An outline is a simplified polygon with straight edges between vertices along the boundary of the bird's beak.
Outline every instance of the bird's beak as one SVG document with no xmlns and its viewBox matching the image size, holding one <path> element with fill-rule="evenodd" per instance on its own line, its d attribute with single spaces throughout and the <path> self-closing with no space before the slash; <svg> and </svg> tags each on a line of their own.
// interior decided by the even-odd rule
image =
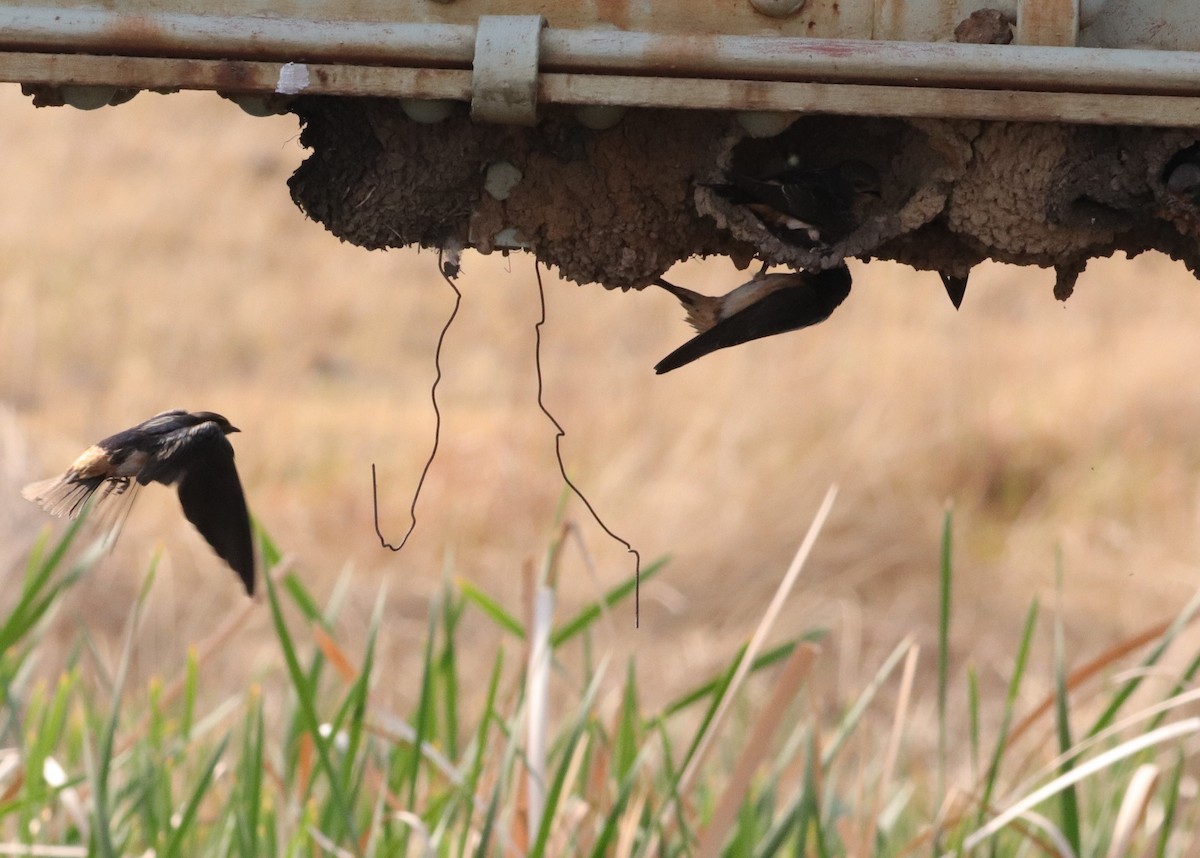
<svg viewBox="0 0 1200 858">
<path fill-rule="evenodd" d="M 230 427 L 227 434 L 235 433 L 236 432 L 240 432 L 241 430 L 237 427 L 230 425 Z"/>
</svg>

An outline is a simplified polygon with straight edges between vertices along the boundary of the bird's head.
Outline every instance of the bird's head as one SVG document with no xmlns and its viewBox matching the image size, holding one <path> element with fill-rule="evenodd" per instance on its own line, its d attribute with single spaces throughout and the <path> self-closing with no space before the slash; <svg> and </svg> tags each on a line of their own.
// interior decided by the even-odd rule
<svg viewBox="0 0 1200 858">
<path fill-rule="evenodd" d="M 856 193 L 880 198 L 882 190 L 882 181 L 879 173 L 872 165 L 856 160 L 850 160 L 841 165 L 842 174 Z"/>
<path fill-rule="evenodd" d="M 195 412 L 193 416 L 200 418 L 204 421 L 216 423 L 225 435 L 242 431 L 234 426 L 222 415 L 212 412 Z"/>
</svg>

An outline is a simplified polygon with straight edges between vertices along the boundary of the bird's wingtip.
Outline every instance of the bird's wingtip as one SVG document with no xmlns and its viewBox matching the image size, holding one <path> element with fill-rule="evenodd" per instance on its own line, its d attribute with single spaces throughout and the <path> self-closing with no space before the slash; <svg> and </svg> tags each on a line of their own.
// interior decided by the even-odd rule
<svg viewBox="0 0 1200 858">
<path fill-rule="evenodd" d="M 963 301 L 969 278 L 956 276 L 943 272 L 939 272 L 941 278 L 945 289 L 955 309 L 959 310 Z"/>
<path fill-rule="evenodd" d="M 661 375 L 685 365 L 700 355 L 685 357 L 679 354 L 680 350 L 676 350 L 657 363 L 654 368 L 656 375 Z"/>
</svg>

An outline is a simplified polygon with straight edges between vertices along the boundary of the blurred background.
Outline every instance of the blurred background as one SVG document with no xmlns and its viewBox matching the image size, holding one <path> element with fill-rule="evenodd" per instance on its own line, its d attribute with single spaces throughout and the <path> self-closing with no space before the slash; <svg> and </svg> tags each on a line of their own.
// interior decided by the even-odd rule
<svg viewBox="0 0 1200 858">
<path fill-rule="evenodd" d="M 828 487 L 841 493 L 779 630 L 781 636 L 826 627 L 826 678 L 840 688 L 858 688 L 905 634 L 931 646 L 936 639 L 939 547 L 944 510 L 954 508 L 954 658 L 976 663 L 986 687 L 1007 673 L 1030 599 L 1055 602 L 1055 565 L 1061 562 L 1069 660 L 1077 663 L 1120 638 L 1173 615 L 1197 587 L 1200 486 L 1200 289 L 1182 265 L 1150 255 L 1093 262 L 1065 306 L 1052 298 L 1053 272 L 991 265 L 976 269 L 960 312 L 954 311 L 935 273 L 853 262 L 854 292 L 826 325 L 720 352 L 660 378 L 652 365 L 691 335 L 677 301 L 658 289 L 625 293 L 545 279 L 547 308 L 542 357 L 546 404 L 565 428 L 564 462 L 605 522 L 650 560 L 669 555 L 667 570 L 642 589 L 641 630 L 624 606 L 612 617 L 605 646 L 636 655 L 649 705 L 691 687 L 700 672 L 726 662 L 756 624 Z M 292 205 L 285 181 L 304 157 L 294 116 L 255 119 L 213 94 L 140 95 L 128 105 L 91 112 L 35 108 L 11 85 L 0 96 L 0 531 L 3 569 L 17 575 L 39 532 L 64 526 L 19 497 L 20 485 L 61 472 L 86 445 L 169 407 L 220 411 L 244 432 L 232 438 L 252 512 L 321 597 L 344 586 L 341 632 L 352 649 L 382 589 L 387 596 L 379 693 L 411 700 L 429 606 L 449 576 L 470 580 L 520 615 L 531 576 L 556 533 L 563 486 L 554 457 L 554 428 L 537 409 L 533 327 L 540 310 L 531 257 L 464 256 L 461 311 L 443 351 L 441 448 L 420 496 L 416 534 L 400 555 L 381 549 L 372 528 L 371 463 L 379 468 L 382 527 L 393 542 L 408 528 L 408 506 L 433 440 L 434 345 L 454 300 L 429 252 L 369 252 L 339 242 Z M 154 553 L 163 553 L 136 648 L 138 677 L 175 673 L 188 648 L 246 602 L 236 579 L 185 521 L 171 490 L 144 488 L 117 545 L 68 596 L 43 660 L 48 672 L 80 626 L 111 656 Z M 560 583 L 563 613 L 630 576 L 633 560 L 571 499 L 564 510 L 583 538 L 565 552 Z M 211 672 L 231 690 L 279 669 L 267 608 L 261 602 Z M 721 294 L 747 278 L 724 259 L 681 263 L 667 277 L 699 291 Z M 471 658 L 489 667 L 497 634 L 481 615 L 467 615 Z"/>
</svg>

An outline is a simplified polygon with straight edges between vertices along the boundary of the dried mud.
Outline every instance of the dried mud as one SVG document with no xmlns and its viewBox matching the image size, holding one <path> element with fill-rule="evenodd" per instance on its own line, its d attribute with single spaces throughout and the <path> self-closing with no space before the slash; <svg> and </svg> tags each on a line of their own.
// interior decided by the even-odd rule
<svg viewBox="0 0 1200 858">
<path fill-rule="evenodd" d="M 1046 124 L 805 116 L 774 138 L 752 139 L 726 114 L 692 111 L 633 110 L 612 128 L 594 132 L 577 123 L 570 111 L 549 111 L 534 129 L 472 123 L 464 105 L 442 122 L 422 125 L 409 119 L 396 101 L 307 98 L 294 105 L 304 125 L 302 141 L 313 153 L 290 180 L 293 198 L 305 212 L 343 240 L 368 248 L 472 246 L 487 252 L 521 245 L 577 283 L 596 282 L 610 288 L 643 287 L 678 261 L 694 256 L 727 255 L 743 266 L 754 260 L 811 269 L 831 267 L 847 257 L 887 259 L 962 276 L 983 259 L 1053 268 L 1059 273 L 1055 294 L 1064 299 L 1090 258 L 1157 249 L 1183 261 L 1195 273 L 1200 266 L 1200 203 L 1195 194 L 1170 192 L 1163 177 L 1170 166 L 1200 140 L 1200 130 Z M 790 158 L 820 166 L 855 158 L 873 165 L 883 178 L 882 195 L 862 212 L 858 228 L 833 246 L 810 248 L 788 243 L 772 233 L 748 210 L 732 204 L 705 187 L 731 168 L 764 175 Z"/>
</svg>

